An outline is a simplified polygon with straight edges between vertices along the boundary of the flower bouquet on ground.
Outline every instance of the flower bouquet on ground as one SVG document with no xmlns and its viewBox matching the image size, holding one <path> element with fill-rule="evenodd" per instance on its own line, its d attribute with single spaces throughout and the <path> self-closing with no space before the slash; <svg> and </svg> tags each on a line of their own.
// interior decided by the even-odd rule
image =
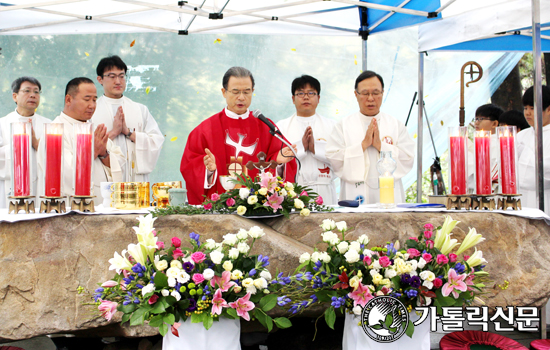
<svg viewBox="0 0 550 350">
<path fill-rule="evenodd" d="M 237 234 L 227 233 L 221 243 L 209 239 L 201 243 L 199 235 L 195 233 L 190 234 L 189 244 L 185 248 L 179 238 L 173 237 L 169 246 L 158 240 L 153 225 L 155 219 L 149 216 L 139 218 L 139 227 L 134 227 L 138 240 L 138 244 L 130 244 L 127 250 L 123 250 L 120 256 L 116 251 L 113 258 L 109 260 L 111 270 L 116 270 L 115 276 L 95 290 L 94 299 L 104 317 L 110 320 L 116 311 L 122 312 L 122 322 L 129 322 L 131 326 L 143 324 L 146 320 L 151 327 L 158 327 L 161 335 L 166 335 L 169 330 L 177 337 L 180 325 L 188 319 L 193 323 L 201 323 L 207 330 L 222 317 L 230 319 L 257 319 L 270 331 L 275 324 L 282 329 L 291 326 L 290 320 L 283 317 L 273 319 L 265 313 L 277 305 L 277 295 L 271 292 L 281 288 L 276 284 L 271 284 L 272 277 L 267 268 L 269 264 L 269 256 L 249 254 L 255 242 L 265 234 L 262 229 L 256 226 L 248 230 L 241 229 Z"/>
<path fill-rule="evenodd" d="M 336 317 L 335 310 L 339 309 L 357 315 L 361 315 L 363 307 L 376 296 L 390 296 L 396 298 L 403 303 L 409 313 L 417 306 L 436 306 L 439 312 L 443 306 L 457 306 L 468 305 L 474 302 L 484 303 L 477 297 L 481 291 L 489 273 L 483 271 L 485 262 L 481 251 L 476 250 L 471 256 L 460 255 L 484 240 L 472 227 L 461 244 L 451 237 L 451 232 L 458 222 L 447 217 L 443 225 L 435 230 L 433 224 L 425 224 L 423 233 L 418 236 L 407 239 L 403 248 L 397 242 L 377 247 L 368 248 L 369 238 L 364 234 L 354 241 L 346 240 L 347 225 L 344 221 L 336 223 L 331 220 L 324 220 L 321 226 L 323 230 L 322 239 L 328 246 L 325 251 L 316 251 L 312 254 L 304 253 L 300 258 L 301 274 L 312 274 L 311 282 L 304 283 L 303 292 L 306 298 L 299 300 L 287 300 L 292 312 L 298 312 L 317 301 L 331 303 L 325 313 L 325 321 L 332 328 Z M 406 333 L 410 338 L 414 331 L 414 324 L 410 322 L 406 325 L 398 325 L 406 329 Z M 374 326 L 389 327 L 393 324 L 387 320 L 385 324 Z M 388 328 L 390 333 L 396 329 Z"/>
<path fill-rule="evenodd" d="M 287 218 L 292 211 L 298 212 L 303 216 L 308 216 L 311 211 L 332 211 L 332 209 L 323 205 L 323 199 L 309 188 L 288 182 L 283 182 L 280 177 L 274 177 L 270 172 L 266 172 L 259 175 L 254 179 L 246 175 L 241 175 L 237 176 L 236 180 L 230 180 L 242 187 L 229 190 L 222 194 L 212 194 L 211 197 L 206 199 L 203 205 L 205 209 L 213 212 L 224 213 L 235 213 L 246 216 L 255 215 L 284 214 Z"/>
</svg>

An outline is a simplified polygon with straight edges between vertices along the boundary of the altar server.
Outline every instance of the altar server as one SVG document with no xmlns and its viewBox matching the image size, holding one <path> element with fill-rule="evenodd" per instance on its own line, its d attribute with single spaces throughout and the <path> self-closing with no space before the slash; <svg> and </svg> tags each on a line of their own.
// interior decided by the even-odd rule
<svg viewBox="0 0 550 350">
<path fill-rule="evenodd" d="M 37 170 L 37 152 L 39 141 L 43 134 L 45 122 L 50 124 L 51 120 L 35 113 L 40 103 L 41 85 L 37 78 L 24 76 L 16 79 L 12 84 L 12 97 L 16 105 L 16 109 L 4 117 L 0 119 L 0 208 L 5 208 L 7 205 L 7 196 L 12 195 L 11 182 L 12 159 L 11 154 L 11 129 L 10 124 L 14 122 L 28 122 L 32 123 L 32 148 L 30 153 L 31 167 L 31 182 L 32 184 L 31 193 L 37 196 L 37 185 L 38 181 Z"/>
<path fill-rule="evenodd" d="M 65 102 L 63 112 L 52 122 L 64 124 L 63 137 L 63 176 L 61 188 L 63 196 L 70 196 L 74 194 L 73 185 L 74 172 L 73 161 L 73 152 L 74 136 L 73 125 L 81 123 L 90 123 L 96 107 L 97 92 L 93 81 L 84 77 L 72 79 L 67 85 L 65 92 Z M 100 182 L 122 182 L 122 166 L 126 161 L 119 147 L 115 145 L 108 137 L 107 129 L 103 124 L 95 125 L 94 140 L 94 156 L 92 178 L 94 190 L 93 194 L 95 197 L 94 201 L 96 205 L 102 203 L 100 187 Z M 38 161 L 39 172 L 44 176 L 45 172 L 45 144 L 42 138 L 39 148 Z M 43 193 L 43 183 L 39 182 L 39 193 Z"/>
<path fill-rule="evenodd" d="M 524 107 L 524 114 L 527 121 L 531 127 L 523 130 L 517 134 L 518 169 L 518 180 L 520 197 L 523 207 L 538 208 L 536 197 L 536 193 L 537 175 L 535 167 L 536 160 L 535 137 L 536 139 L 535 131 L 533 87 L 529 87 L 524 94 L 522 100 Z M 544 199 L 545 213 L 550 216 L 550 89 L 546 86 L 542 86 L 542 113 L 543 151 Z"/>
<path fill-rule="evenodd" d="M 109 138 L 120 148 L 126 159 L 122 167 L 123 181 L 130 182 L 149 182 L 149 174 L 154 170 L 161 152 L 164 138 L 157 123 L 145 105 L 135 102 L 123 95 L 126 88 L 127 74 L 127 66 L 119 56 L 111 56 L 101 59 L 96 69 L 98 82 L 103 86 L 104 94 L 97 101 L 97 106 L 91 121 L 97 124 L 104 124 L 107 128 Z"/>
<path fill-rule="evenodd" d="M 307 75 L 303 75 L 294 80 L 291 87 L 292 99 L 296 112 L 289 118 L 279 121 L 277 125 L 281 131 L 291 142 L 297 146 L 297 154 L 301 164 L 297 180 L 298 184 L 310 187 L 315 192 L 322 196 L 324 203 L 328 205 L 336 204 L 337 199 L 334 181 L 336 177 L 325 154 L 327 140 L 334 127 L 335 122 L 316 113 L 316 109 L 320 100 L 320 82 L 314 77 Z"/>
<path fill-rule="evenodd" d="M 210 117 L 197 126 L 190 134 L 181 161 L 180 170 L 185 180 L 189 204 L 200 204 L 204 202 L 204 196 L 210 197 L 213 193 L 221 193 L 225 192 L 218 178 L 229 173 L 228 169 L 229 165 L 236 169 L 250 161 L 257 162 L 257 153 L 264 152 L 267 156 L 267 161 L 276 160 L 279 165 L 277 171 L 282 176 L 284 180 L 294 182 L 296 171 L 296 163 L 292 157 L 292 153 L 288 147 L 282 147 L 283 143 L 269 133 L 270 128 L 260 120 L 254 117 L 249 109 L 254 89 L 254 78 L 248 69 L 241 67 L 232 67 L 225 74 L 222 80 L 222 93 L 228 105 L 220 112 Z M 254 169 L 248 171 L 248 176 L 255 177 L 258 171 Z M 243 157 L 241 164 L 234 161 L 239 157 Z"/>
<path fill-rule="evenodd" d="M 380 156 L 380 151 L 391 151 L 391 156 L 397 163 L 397 168 L 393 175 L 395 179 L 395 203 L 405 202 L 405 194 L 401 179 L 411 170 L 414 160 L 415 145 L 403 123 L 388 114 L 379 111 L 383 100 L 384 86 L 382 76 L 372 71 L 365 71 L 358 76 L 355 83 L 355 94 L 360 111 L 346 117 L 339 121 L 330 135 L 326 149 L 326 156 L 330 161 L 336 174 L 341 180 L 340 199 L 358 200 L 363 204 L 371 204 L 379 202 L 378 172 L 376 166 Z"/>
</svg>

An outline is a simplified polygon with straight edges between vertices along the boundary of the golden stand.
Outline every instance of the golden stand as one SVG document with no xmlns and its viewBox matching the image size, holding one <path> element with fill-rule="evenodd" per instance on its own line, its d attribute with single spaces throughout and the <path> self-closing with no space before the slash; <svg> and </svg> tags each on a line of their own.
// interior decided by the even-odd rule
<svg viewBox="0 0 550 350">
<path fill-rule="evenodd" d="M 30 213 L 35 213 L 34 200 L 35 196 L 9 196 L 9 206 L 8 215 L 14 210 L 14 214 L 18 214 L 20 210 L 25 210 L 25 213 L 29 214 Z"/>
<path fill-rule="evenodd" d="M 522 195 L 520 194 L 500 194 L 501 197 L 498 200 L 498 209 L 506 210 L 510 208 L 514 210 L 522 210 L 521 202 L 521 198 L 513 198 L 515 197 L 519 197 Z"/>
<path fill-rule="evenodd" d="M 66 197 L 56 197 L 40 196 L 40 198 L 42 198 L 40 206 L 40 213 L 49 213 L 53 210 L 57 213 L 64 213 L 66 212 L 66 208 L 64 198 Z"/>
<path fill-rule="evenodd" d="M 482 210 L 487 209 L 491 211 L 495 209 L 496 209 L 496 202 L 494 196 L 495 195 L 482 195 L 475 194 L 471 195 L 471 209 L 475 210 L 477 209 Z"/>
<path fill-rule="evenodd" d="M 446 205 L 446 209 L 448 210 L 455 209 L 459 210 L 464 209 L 470 209 L 471 203 L 471 196 L 469 195 L 447 195 Z"/>
<path fill-rule="evenodd" d="M 82 212 L 88 211 L 93 213 L 95 210 L 94 202 L 93 200 L 94 196 L 71 196 L 71 209 L 74 210 L 78 210 Z M 86 201 L 89 200 L 89 202 Z"/>
</svg>

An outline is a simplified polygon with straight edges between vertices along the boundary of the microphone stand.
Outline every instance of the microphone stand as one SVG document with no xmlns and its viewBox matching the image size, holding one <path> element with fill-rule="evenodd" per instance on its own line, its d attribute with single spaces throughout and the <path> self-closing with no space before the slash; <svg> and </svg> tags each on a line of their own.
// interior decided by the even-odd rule
<svg viewBox="0 0 550 350">
<path fill-rule="evenodd" d="M 297 183 L 297 178 L 299 173 L 301 169 L 301 164 L 294 149 L 291 144 L 288 143 L 284 138 L 279 135 L 280 132 L 278 130 L 274 130 L 270 129 L 270 131 L 269 131 L 271 135 L 277 138 L 287 146 L 288 146 L 293 153 L 295 158 L 298 163 L 298 168 L 295 177 L 295 181 L 293 182 Z"/>
</svg>

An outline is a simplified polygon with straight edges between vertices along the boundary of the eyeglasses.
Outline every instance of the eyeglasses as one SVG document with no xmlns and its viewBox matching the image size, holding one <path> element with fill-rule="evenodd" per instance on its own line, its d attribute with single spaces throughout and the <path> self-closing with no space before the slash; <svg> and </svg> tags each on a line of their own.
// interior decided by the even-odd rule
<svg viewBox="0 0 550 350">
<path fill-rule="evenodd" d="M 474 120 L 474 122 L 478 122 L 478 123 L 483 121 L 486 120 L 491 120 L 490 118 L 486 117 L 476 117 Z"/>
<path fill-rule="evenodd" d="M 42 93 L 40 92 L 42 91 L 38 90 L 25 89 L 23 90 L 18 91 L 21 92 L 23 94 L 29 94 L 33 93 L 39 95 Z"/>
<path fill-rule="evenodd" d="M 238 95 L 242 94 L 246 97 L 247 97 L 252 94 L 252 90 L 250 89 L 242 90 L 238 90 L 234 89 L 236 90 L 229 90 L 227 91 L 233 94 L 233 95 L 240 96 Z"/>
<path fill-rule="evenodd" d="M 313 92 L 311 91 L 306 93 L 304 92 L 299 92 L 294 95 L 297 96 L 301 98 L 303 98 L 306 94 L 311 98 L 317 96 L 318 94 L 317 92 Z"/>
<path fill-rule="evenodd" d="M 357 95 L 358 94 L 362 96 L 367 97 L 371 96 L 374 98 L 376 98 L 382 95 L 383 93 L 383 91 L 376 90 L 371 92 L 367 91 L 360 91 L 362 92 L 356 91 Z"/>
<path fill-rule="evenodd" d="M 109 73 L 111 74 L 103 75 L 104 78 L 108 78 L 112 80 L 114 80 L 118 78 L 121 80 L 125 80 L 126 78 L 126 74 L 124 73 L 120 73 L 122 74 L 117 75 L 113 73 Z"/>
</svg>

